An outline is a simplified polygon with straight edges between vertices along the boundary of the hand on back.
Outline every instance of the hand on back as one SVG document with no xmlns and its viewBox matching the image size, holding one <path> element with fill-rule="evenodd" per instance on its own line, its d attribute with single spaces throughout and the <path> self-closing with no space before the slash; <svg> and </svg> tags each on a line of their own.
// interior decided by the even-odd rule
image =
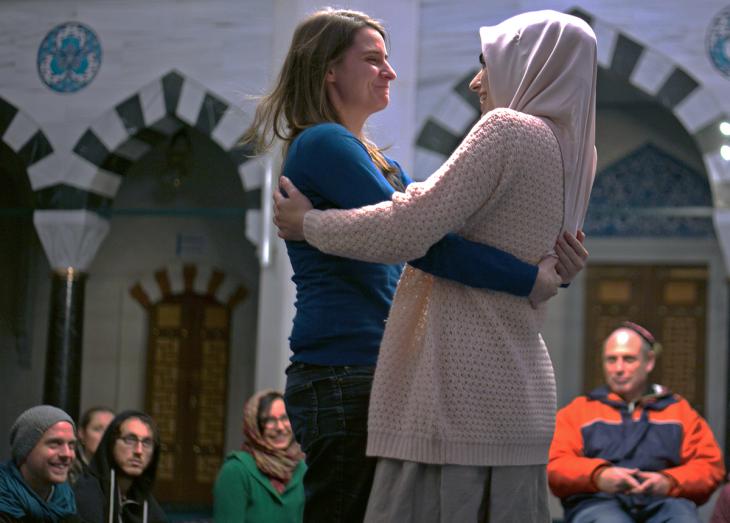
<svg viewBox="0 0 730 523">
<path fill-rule="evenodd" d="M 547 255 L 538 263 L 538 273 L 532 290 L 528 298 L 533 308 L 537 308 L 541 304 L 557 294 L 559 285 L 570 283 L 585 266 L 588 256 L 588 252 L 583 245 L 585 238 L 583 231 L 579 230 L 575 236 L 568 232 L 564 232 L 556 243 L 555 248 L 557 258 L 553 255 Z"/>
<path fill-rule="evenodd" d="M 566 231 L 558 239 L 555 246 L 555 250 L 558 257 L 558 262 L 556 266 L 556 271 L 560 275 L 563 284 L 569 284 L 575 277 L 585 266 L 589 254 L 583 244 L 585 239 L 585 235 L 582 230 L 578 230 L 576 236 Z"/>
<path fill-rule="evenodd" d="M 286 240 L 295 241 L 304 241 L 304 215 L 313 208 L 309 199 L 300 192 L 288 178 L 282 176 L 279 181 L 279 187 L 275 189 L 273 193 L 274 207 L 274 217 L 273 221 L 278 229 L 278 236 Z"/>
</svg>

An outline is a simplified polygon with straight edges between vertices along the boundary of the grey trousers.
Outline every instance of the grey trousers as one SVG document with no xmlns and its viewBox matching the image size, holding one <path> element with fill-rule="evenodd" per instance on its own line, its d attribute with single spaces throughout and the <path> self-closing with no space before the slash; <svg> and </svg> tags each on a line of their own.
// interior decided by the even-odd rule
<svg viewBox="0 0 730 523">
<path fill-rule="evenodd" d="M 433 465 L 382 458 L 378 461 L 365 519 L 365 523 L 471 523 L 547 523 L 551 521 L 548 503 L 545 465 L 523 466 L 486 467 L 450 465 Z"/>
</svg>

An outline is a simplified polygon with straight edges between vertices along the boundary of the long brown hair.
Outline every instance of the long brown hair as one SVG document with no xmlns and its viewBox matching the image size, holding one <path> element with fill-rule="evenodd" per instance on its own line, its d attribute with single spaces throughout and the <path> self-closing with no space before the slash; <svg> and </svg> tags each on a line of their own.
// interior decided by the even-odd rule
<svg viewBox="0 0 730 523">
<path fill-rule="evenodd" d="M 342 58 L 345 51 L 353 44 L 356 33 L 362 28 L 373 28 L 386 40 L 386 31 L 380 22 L 359 11 L 327 8 L 316 12 L 301 22 L 295 30 L 289 50 L 273 90 L 261 98 L 257 106 L 253 122 L 241 139 L 241 143 L 251 143 L 256 153 L 264 152 L 270 148 L 277 137 L 284 142 L 285 151 L 297 135 L 307 128 L 319 123 L 328 122 L 342 123 L 334 106 L 327 96 L 325 77 L 330 67 Z M 366 138 L 361 138 L 372 160 L 393 187 L 399 190 L 404 189 L 396 168 L 387 161 L 378 147 Z"/>
</svg>

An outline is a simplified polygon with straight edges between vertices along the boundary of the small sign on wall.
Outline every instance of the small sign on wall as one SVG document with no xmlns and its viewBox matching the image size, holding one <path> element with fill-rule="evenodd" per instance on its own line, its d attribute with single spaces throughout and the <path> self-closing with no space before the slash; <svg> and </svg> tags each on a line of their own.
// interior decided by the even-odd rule
<svg viewBox="0 0 730 523">
<path fill-rule="evenodd" d="M 100 68 L 102 59 L 102 51 L 100 42 L 95 32 L 86 25 L 76 22 L 66 22 L 55 27 L 46 35 L 39 47 L 37 58 L 37 67 L 39 75 L 44 84 L 54 91 L 62 93 L 72 93 L 82 89 L 92 82 Z"/>
<path fill-rule="evenodd" d="M 176 239 L 176 257 L 186 260 L 206 258 L 208 247 L 208 241 L 207 237 L 201 234 L 178 233 Z"/>
</svg>

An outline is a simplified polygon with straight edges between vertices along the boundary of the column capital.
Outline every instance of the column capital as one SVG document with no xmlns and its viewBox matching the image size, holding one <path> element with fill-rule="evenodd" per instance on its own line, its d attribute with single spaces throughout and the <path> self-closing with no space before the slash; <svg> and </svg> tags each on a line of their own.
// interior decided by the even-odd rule
<svg viewBox="0 0 730 523">
<path fill-rule="evenodd" d="M 33 218 L 34 224 L 50 264 L 54 271 L 61 271 L 65 274 L 70 268 L 75 272 L 85 273 L 91 264 L 102 242 L 108 233 L 110 226 L 108 220 L 91 211 L 84 209 L 75 209 L 71 210 L 35 210 Z"/>
</svg>

